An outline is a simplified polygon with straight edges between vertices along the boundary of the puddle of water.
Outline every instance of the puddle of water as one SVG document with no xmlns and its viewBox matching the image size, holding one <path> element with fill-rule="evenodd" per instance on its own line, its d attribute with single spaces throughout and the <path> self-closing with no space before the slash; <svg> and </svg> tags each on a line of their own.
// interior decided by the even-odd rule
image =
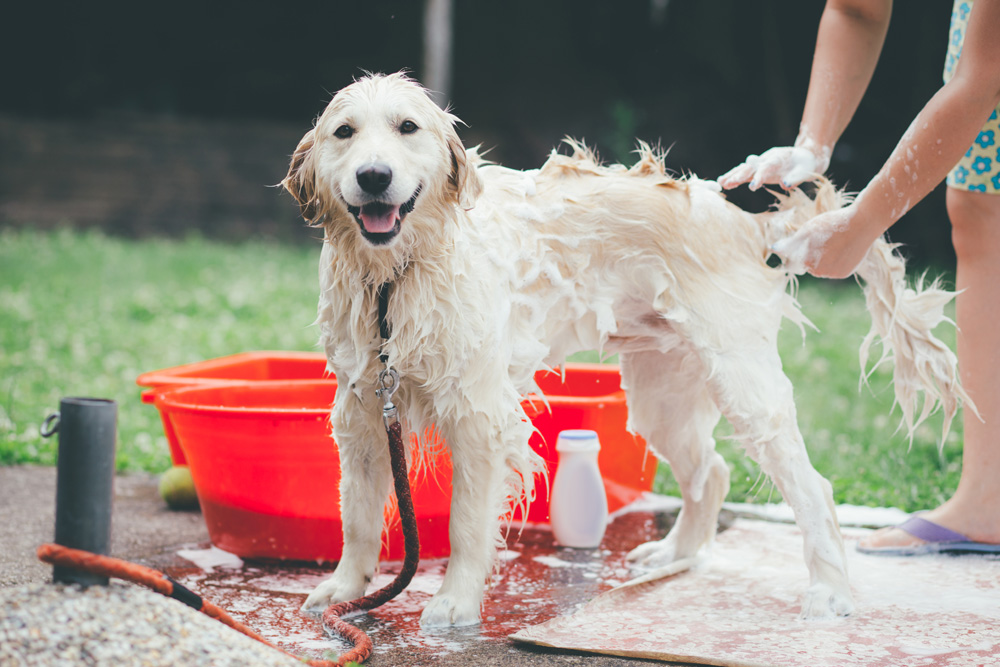
<svg viewBox="0 0 1000 667">
<path fill-rule="evenodd" d="M 600 549 L 565 549 L 554 544 L 549 528 L 529 526 L 519 533 L 512 531 L 505 551 L 500 552 L 500 569 L 493 577 L 483 606 L 481 626 L 424 631 L 419 624 L 421 610 L 443 581 L 447 559 L 423 560 L 410 586 L 396 598 L 368 614 L 350 619 L 368 634 L 375 646 L 375 655 L 401 650 L 434 657 L 459 652 L 479 642 L 508 642 L 507 636 L 521 629 L 569 613 L 602 592 L 631 578 L 624 559 L 629 550 L 643 542 L 663 537 L 673 520 L 673 515 L 641 511 L 617 515 L 609 525 Z M 347 643 L 323 632 L 319 618 L 298 611 L 310 591 L 331 574 L 333 568 L 300 563 L 243 561 L 207 545 L 201 549 L 178 552 L 191 566 L 166 567 L 167 574 L 230 613 L 233 617 L 291 653 L 304 658 L 329 657 L 329 652 L 339 653 L 349 648 Z M 370 590 L 388 583 L 399 572 L 400 562 L 384 563 Z"/>
</svg>

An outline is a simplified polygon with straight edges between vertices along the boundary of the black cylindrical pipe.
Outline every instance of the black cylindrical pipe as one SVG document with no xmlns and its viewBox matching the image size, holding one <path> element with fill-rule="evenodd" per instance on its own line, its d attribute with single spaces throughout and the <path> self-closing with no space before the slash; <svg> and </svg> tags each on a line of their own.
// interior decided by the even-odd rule
<svg viewBox="0 0 1000 667">
<path fill-rule="evenodd" d="M 69 397 L 61 399 L 57 430 L 59 434 L 57 476 L 55 543 L 67 547 L 108 556 L 110 547 L 116 432 L 117 406 L 113 400 Z M 108 578 L 62 567 L 54 566 L 53 575 L 55 582 L 79 584 L 85 586 L 108 584 Z"/>
</svg>

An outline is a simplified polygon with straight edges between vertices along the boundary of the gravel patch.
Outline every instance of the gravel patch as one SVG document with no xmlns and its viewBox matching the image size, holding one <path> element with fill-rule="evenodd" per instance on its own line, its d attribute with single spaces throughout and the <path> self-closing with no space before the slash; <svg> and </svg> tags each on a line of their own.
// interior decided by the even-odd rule
<svg viewBox="0 0 1000 667">
<path fill-rule="evenodd" d="M 257 667 L 301 667 L 302 663 L 236 631 L 179 602 L 143 588 L 112 584 L 108 586 L 94 586 L 85 590 L 75 585 L 36 584 L 0 589 L 0 667 L 45 666 L 73 666 L 220 667 L 253 665 Z"/>
</svg>

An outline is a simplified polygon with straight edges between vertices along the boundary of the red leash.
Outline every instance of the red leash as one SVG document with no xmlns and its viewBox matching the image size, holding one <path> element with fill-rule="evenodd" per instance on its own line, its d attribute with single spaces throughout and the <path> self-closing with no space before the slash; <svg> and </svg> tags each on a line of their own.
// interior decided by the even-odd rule
<svg viewBox="0 0 1000 667">
<path fill-rule="evenodd" d="M 419 558 L 419 539 L 408 479 L 401 427 L 391 397 L 398 385 L 398 376 L 393 369 L 387 369 L 379 378 L 382 387 L 377 393 L 385 402 L 383 417 L 388 435 L 390 458 L 398 504 L 404 534 L 405 556 L 401 571 L 391 583 L 369 595 L 352 601 L 333 604 L 322 615 L 324 626 L 351 642 L 353 648 L 339 657 L 338 661 L 312 660 L 305 662 L 311 667 L 342 667 L 350 662 L 361 663 L 371 655 L 373 648 L 371 640 L 363 631 L 340 618 L 346 614 L 373 609 L 395 597 L 409 584 L 417 570 Z M 230 616 L 222 609 L 194 593 L 165 574 L 154 569 L 117 559 L 53 544 L 44 544 L 36 551 L 40 560 L 55 565 L 108 577 L 114 577 L 143 585 L 159 593 L 178 600 L 242 633 L 293 657 L 297 657 L 275 645 Z"/>
<path fill-rule="evenodd" d="M 401 570 L 391 583 L 367 596 L 352 601 L 335 604 L 327 608 L 323 614 L 324 625 L 354 644 L 355 649 L 344 656 L 356 662 L 363 662 L 372 652 L 373 646 L 369 638 L 359 629 L 342 620 L 341 616 L 358 611 L 373 609 L 392 599 L 407 587 L 416 572 L 419 559 L 419 537 L 417 532 L 415 515 L 409 485 L 400 423 L 396 419 L 395 408 L 391 402 L 391 393 L 398 384 L 398 377 L 392 387 L 383 386 L 386 408 L 383 414 L 389 439 L 389 446 L 394 483 L 404 535 L 405 556 Z"/>
</svg>

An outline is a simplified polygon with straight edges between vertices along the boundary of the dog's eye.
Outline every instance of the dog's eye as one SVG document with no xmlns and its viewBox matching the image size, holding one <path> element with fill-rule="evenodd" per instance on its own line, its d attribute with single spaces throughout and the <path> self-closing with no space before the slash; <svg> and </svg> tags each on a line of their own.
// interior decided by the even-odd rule
<svg viewBox="0 0 1000 667">
<path fill-rule="evenodd" d="M 416 132 L 419 128 L 413 121 L 409 120 L 404 120 L 401 124 L 399 128 L 400 132 L 404 134 L 410 134 Z"/>
<path fill-rule="evenodd" d="M 347 139 L 351 137 L 354 133 L 354 128 L 346 124 L 342 125 L 335 130 L 334 135 L 338 138 L 343 139 Z"/>
</svg>

